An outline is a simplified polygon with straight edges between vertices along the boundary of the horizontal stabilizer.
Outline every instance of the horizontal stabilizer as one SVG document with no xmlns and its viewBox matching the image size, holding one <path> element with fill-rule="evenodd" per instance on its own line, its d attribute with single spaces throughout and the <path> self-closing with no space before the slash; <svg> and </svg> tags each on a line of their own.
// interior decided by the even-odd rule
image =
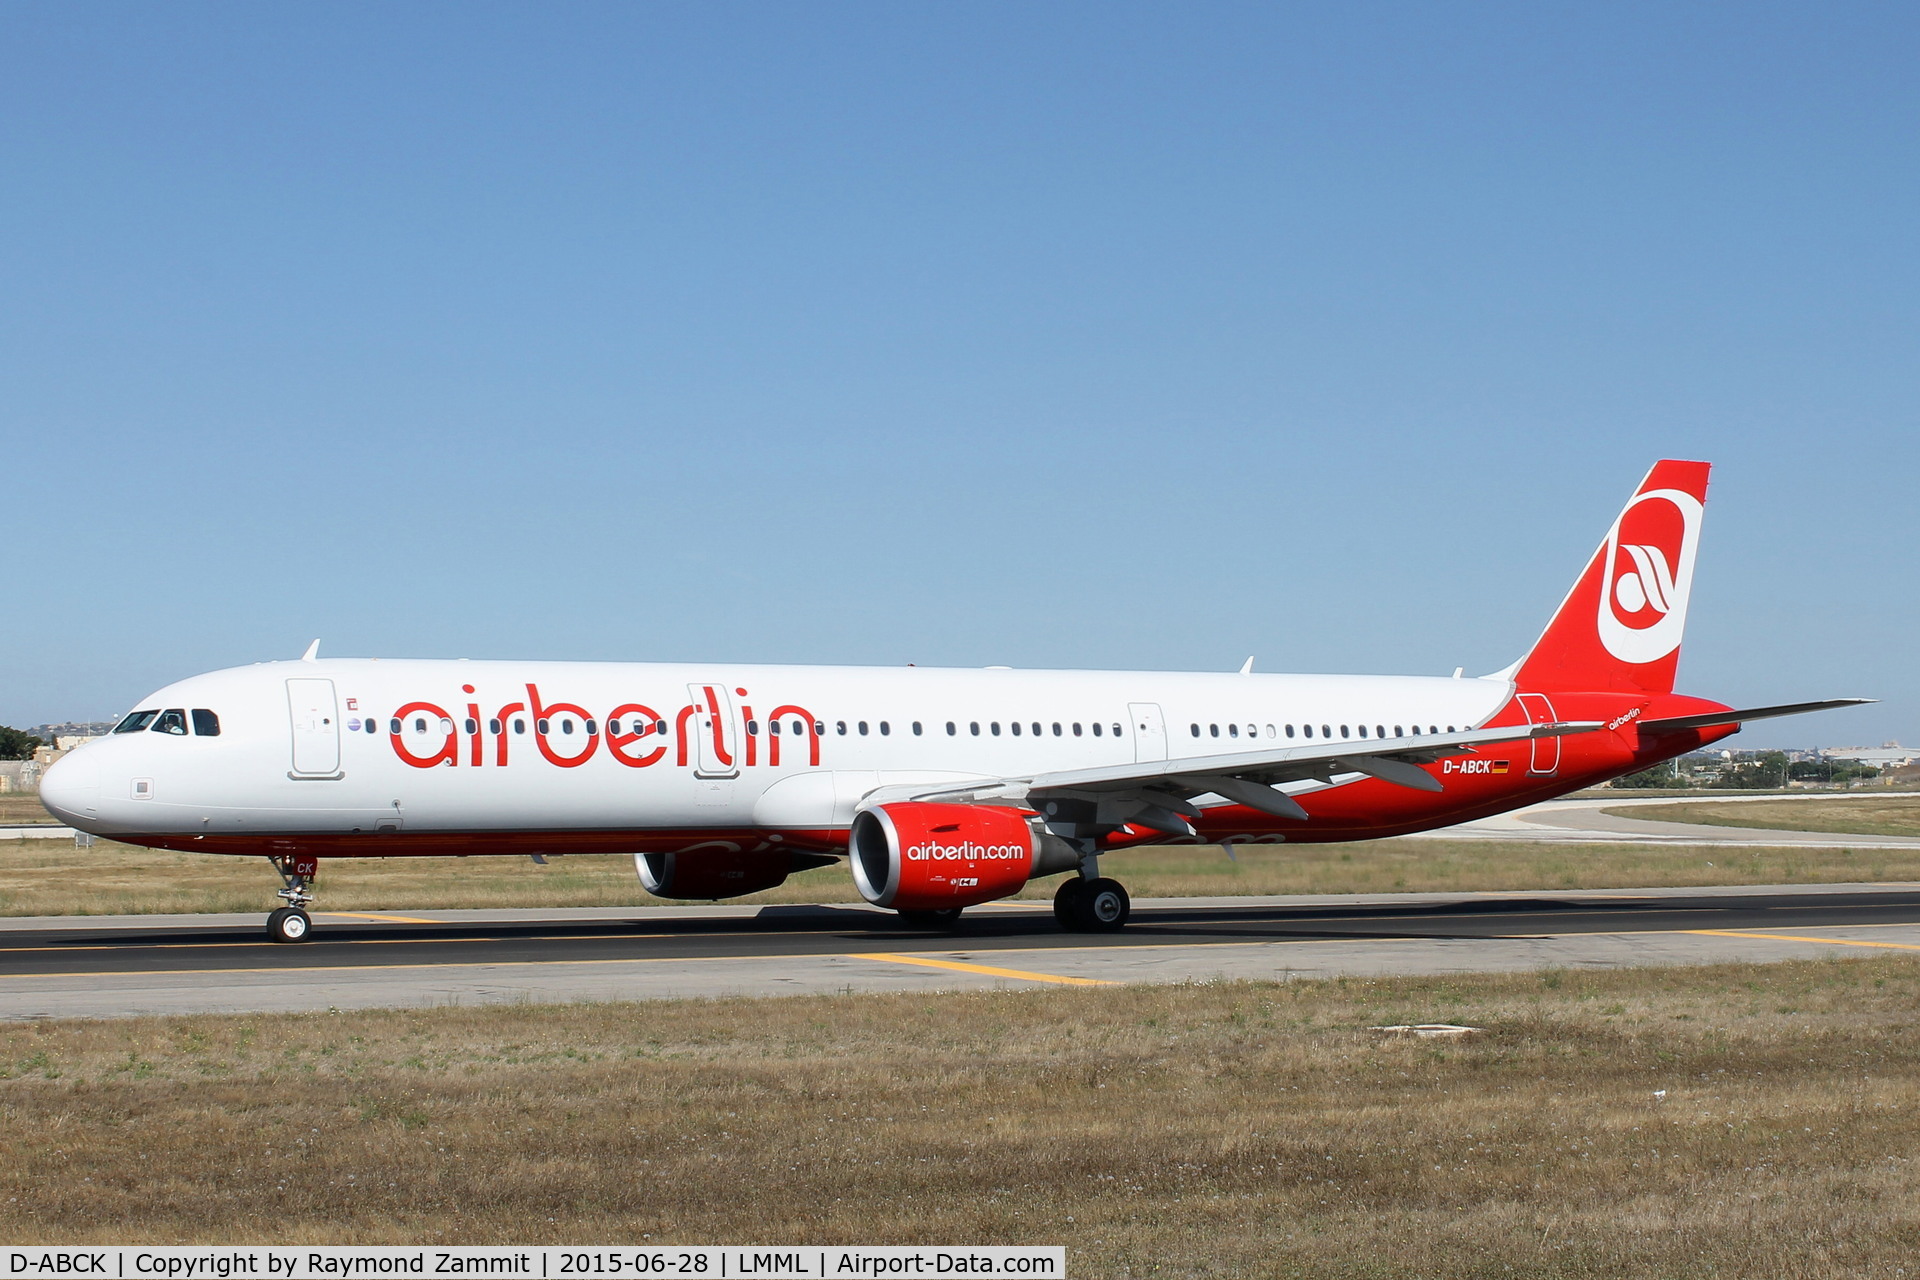
<svg viewBox="0 0 1920 1280">
<path fill-rule="evenodd" d="M 1869 704 L 1878 700 L 1859 698 L 1839 699 L 1710 713 L 1643 721 L 1637 726 L 1642 734 L 1658 734 L 1731 724 L 1843 707 Z"/>
</svg>

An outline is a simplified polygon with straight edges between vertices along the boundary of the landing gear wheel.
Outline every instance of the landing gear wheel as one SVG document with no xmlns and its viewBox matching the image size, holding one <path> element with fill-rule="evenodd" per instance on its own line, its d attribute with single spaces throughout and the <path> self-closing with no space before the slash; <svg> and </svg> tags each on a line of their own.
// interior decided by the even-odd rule
<svg viewBox="0 0 1920 1280">
<path fill-rule="evenodd" d="M 1081 905 L 1087 881 L 1076 875 L 1063 881 L 1057 888 L 1053 904 L 1054 915 L 1062 928 L 1071 931 L 1080 931 Z"/>
<path fill-rule="evenodd" d="M 311 933 L 311 921 L 306 912 L 293 908 L 282 908 L 274 911 L 268 916 L 267 929 L 270 940 L 277 943 L 297 943 L 309 940 Z"/>
<path fill-rule="evenodd" d="M 962 913 L 962 908 L 950 908 L 946 909 L 922 910 L 913 911 L 905 910 L 899 911 L 902 923 L 910 928 L 932 930 L 950 929 L 959 923 Z"/>
<path fill-rule="evenodd" d="M 1130 914 L 1130 898 L 1121 883 L 1107 878 L 1098 878 L 1091 880 L 1071 880 L 1063 884 L 1055 897 L 1055 912 L 1063 927 L 1076 932 L 1116 932 L 1125 925 Z"/>
</svg>

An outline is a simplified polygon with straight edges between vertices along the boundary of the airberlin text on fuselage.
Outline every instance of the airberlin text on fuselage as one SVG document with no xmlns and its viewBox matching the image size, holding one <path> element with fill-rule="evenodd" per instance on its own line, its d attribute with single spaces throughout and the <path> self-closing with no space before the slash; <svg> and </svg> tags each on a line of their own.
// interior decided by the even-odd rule
<svg viewBox="0 0 1920 1280">
<path fill-rule="evenodd" d="M 525 700 L 509 701 L 488 716 L 477 702 L 465 702 L 462 717 L 431 701 L 410 701 L 392 713 L 388 739 L 398 759 L 419 769 L 446 766 L 504 767 L 512 763 L 514 739 L 531 739 L 538 756 L 556 767 L 573 768 L 586 764 L 604 746 L 608 757 L 625 767 L 644 768 L 663 762 L 669 751 L 665 717 L 649 705 L 631 701 L 618 704 L 599 719 L 577 703 L 544 701 L 536 683 L 525 685 Z M 733 767 L 738 750 L 746 767 L 761 764 L 759 725 L 752 705 L 742 702 L 739 713 L 748 730 L 737 744 L 719 690 L 707 687 L 702 702 L 683 705 L 673 715 L 672 743 L 675 766 L 685 767 L 705 753 L 722 766 Z M 809 710 L 787 703 L 767 713 L 766 765 L 781 765 L 781 724 L 798 728 L 806 740 L 808 766 L 820 765 L 822 727 Z M 421 722 L 410 743 L 407 731 L 415 721 Z M 475 686 L 465 685 L 461 692 L 474 696 Z M 734 694 L 745 699 L 749 691 L 737 688 Z"/>
</svg>

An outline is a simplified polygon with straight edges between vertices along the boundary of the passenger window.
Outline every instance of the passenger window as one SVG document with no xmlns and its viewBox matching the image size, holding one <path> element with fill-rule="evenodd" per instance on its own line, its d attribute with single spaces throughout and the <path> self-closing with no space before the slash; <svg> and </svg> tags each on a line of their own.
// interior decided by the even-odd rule
<svg viewBox="0 0 1920 1280">
<path fill-rule="evenodd" d="M 116 734 L 140 732 L 146 730 L 155 718 L 160 714 L 158 710 L 141 710 L 128 714 L 113 731 Z"/>
<path fill-rule="evenodd" d="M 912 733 L 916 736 L 921 736 L 923 731 L 921 722 L 917 721 L 912 722 Z"/>
<path fill-rule="evenodd" d="M 439 722 L 441 731 L 443 735 L 451 735 L 454 731 L 455 726 L 451 719 L 443 717 Z"/>
<path fill-rule="evenodd" d="M 569 718 L 562 718 L 561 725 L 561 732 L 566 735 L 571 735 L 574 731 L 574 722 Z"/>
<path fill-rule="evenodd" d="M 371 716 L 366 721 L 366 729 L 369 734 L 378 733 L 377 723 Z"/>
<path fill-rule="evenodd" d="M 816 721 L 813 725 L 813 731 L 816 736 L 824 736 L 826 729 L 824 722 Z"/>
<path fill-rule="evenodd" d="M 1343 724 L 1340 728 L 1340 737 L 1345 740 L 1351 737 L 1349 726 Z"/>
<path fill-rule="evenodd" d="M 749 736 L 758 736 L 759 732 L 759 726 L 757 720 L 748 720 L 746 727 Z M 769 726 L 769 731 L 773 733 L 777 733 L 778 727 L 776 721 Z M 617 733 L 617 722 L 614 722 L 614 729 Z"/>
<path fill-rule="evenodd" d="M 1052 735 L 1058 737 L 1063 735 L 1063 730 L 1061 722 L 1052 722 Z"/>
<path fill-rule="evenodd" d="M 493 718 L 489 720 L 489 732 L 495 735 L 499 735 L 502 731 L 502 722 L 497 718 Z M 619 733 L 617 722 L 614 728 L 614 732 Z"/>
<path fill-rule="evenodd" d="M 1031 727 L 1033 736 L 1042 736 L 1042 725 L 1038 722 L 1034 722 Z"/>
<path fill-rule="evenodd" d="M 1235 738 L 1239 738 L 1239 728 L 1237 724 L 1230 724 L 1228 727 L 1229 736 Z"/>
<path fill-rule="evenodd" d="M 1093 734 L 1097 737 L 1102 735 L 1103 728 L 1100 723 L 1096 722 L 1091 725 Z"/>
<path fill-rule="evenodd" d="M 1381 738 L 1385 738 L 1387 735 L 1384 726 L 1375 725 L 1376 737 Z"/>
<path fill-rule="evenodd" d="M 990 733 L 994 736 L 999 736 L 1001 733 L 1001 722 L 995 721 L 990 723 Z"/>
<path fill-rule="evenodd" d="M 881 736 L 886 736 L 890 735 L 890 723 L 886 721 L 882 721 L 878 723 Z"/>
<path fill-rule="evenodd" d="M 955 736 L 957 733 L 957 727 L 955 722 L 950 721 L 945 724 L 946 731 L 949 736 Z"/>
<path fill-rule="evenodd" d="M 1258 734 L 1258 726 L 1250 724 L 1247 727 L 1246 733 L 1248 738 L 1257 738 Z"/>
<path fill-rule="evenodd" d="M 1266 736 L 1271 739 L 1277 737 L 1276 725 L 1270 724 L 1266 725 Z"/>
<path fill-rule="evenodd" d="M 1366 738 L 1368 734 L 1367 726 L 1363 725 L 1359 726 L 1359 736 L 1362 738 Z"/>
<path fill-rule="evenodd" d="M 215 737 L 220 735 L 220 723 L 216 713 L 208 709 L 195 709 L 191 712 L 195 735 L 200 736 Z"/>
<path fill-rule="evenodd" d="M 1075 721 L 1072 725 L 1072 732 L 1073 736 L 1082 736 L 1083 729 L 1081 723 Z"/>
<path fill-rule="evenodd" d="M 390 720 L 390 733 L 396 737 L 400 735 L 402 731 L 402 722 L 397 717 Z"/>
<path fill-rule="evenodd" d="M 414 731 L 417 733 L 426 733 L 426 722 L 424 717 L 417 717 L 414 722 Z M 542 731 L 544 732 L 546 722 L 542 721 Z"/>
<path fill-rule="evenodd" d="M 1216 724 L 1209 724 L 1209 731 L 1211 736 L 1216 738 L 1220 736 L 1219 726 Z"/>
<path fill-rule="evenodd" d="M 587 735 L 592 736 L 597 732 L 596 721 L 592 719 L 587 719 L 584 725 L 584 729 Z"/>
<path fill-rule="evenodd" d="M 154 722 L 151 731 L 180 736 L 185 736 L 188 732 L 185 709 L 169 709 L 162 712 Z"/>
<path fill-rule="evenodd" d="M 1295 726 L 1289 723 L 1284 726 L 1285 732 L 1285 736 L 1290 739 L 1295 738 Z"/>
<path fill-rule="evenodd" d="M 1303 733 L 1304 737 L 1311 739 L 1314 735 L 1313 725 L 1307 724 L 1302 726 Z"/>
<path fill-rule="evenodd" d="M 478 733 L 478 722 L 472 718 L 468 718 L 464 720 L 464 730 L 467 734 L 472 735 Z"/>
<path fill-rule="evenodd" d="M 970 722 L 970 731 L 973 736 L 979 736 L 981 731 L 979 722 Z"/>
<path fill-rule="evenodd" d="M 846 721 L 838 721 L 836 724 L 836 731 L 839 736 L 845 736 L 848 732 L 848 726 Z"/>
<path fill-rule="evenodd" d="M 1403 730 L 1403 726 L 1399 725 L 1395 725 L 1393 735 L 1396 738 L 1404 736 Z"/>
<path fill-rule="evenodd" d="M 550 720 L 543 718 L 536 720 L 536 729 L 539 734 L 544 735 L 550 733 Z"/>
<path fill-rule="evenodd" d="M 1022 733 L 1022 727 L 1021 722 L 1011 722 L 1010 728 L 1011 733 L 1015 736 L 1020 736 Z"/>
<path fill-rule="evenodd" d="M 868 722 L 862 721 L 857 723 L 857 731 L 860 736 L 866 736 L 869 732 Z"/>
<path fill-rule="evenodd" d="M 516 718 L 513 722 L 513 731 L 517 734 L 524 734 L 526 730 L 526 723 L 524 719 Z"/>
</svg>

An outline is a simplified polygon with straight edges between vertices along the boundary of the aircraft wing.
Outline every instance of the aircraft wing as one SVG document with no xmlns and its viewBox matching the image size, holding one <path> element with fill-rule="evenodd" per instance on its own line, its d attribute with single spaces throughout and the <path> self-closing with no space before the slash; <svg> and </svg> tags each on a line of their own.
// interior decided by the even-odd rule
<svg viewBox="0 0 1920 1280">
<path fill-rule="evenodd" d="M 1656 734 L 1729 724 L 1738 724 L 1753 720 L 1793 715 L 1822 710 L 1874 703 L 1875 699 L 1845 698 L 1839 699 L 1710 713 L 1643 721 L 1637 727 L 1642 734 Z"/>
<path fill-rule="evenodd" d="M 868 798 L 869 803 L 900 801 L 1021 804 L 1047 813 L 1084 815 L 1085 821 L 1108 825 L 1134 824 L 1176 835 L 1194 834 L 1189 822 L 1202 816 L 1193 798 L 1211 794 L 1273 815 L 1302 820 L 1308 816 L 1298 803 L 1273 785 L 1310 780 L 1330 784 L 1336 775 L 1363 775 L 1421 791 L 1442 791 L 1442 783 L 1416 766 L 1472 752 L 1479 746 L 1590 732 L 1605 727 L 1598 721 L 1509 726 L 1439 735 L 1318 743 L 1243 752 L 1051 772 L 1023 778 L 986 779 L 958 784 L 883 788 Z"/>
</svg>

